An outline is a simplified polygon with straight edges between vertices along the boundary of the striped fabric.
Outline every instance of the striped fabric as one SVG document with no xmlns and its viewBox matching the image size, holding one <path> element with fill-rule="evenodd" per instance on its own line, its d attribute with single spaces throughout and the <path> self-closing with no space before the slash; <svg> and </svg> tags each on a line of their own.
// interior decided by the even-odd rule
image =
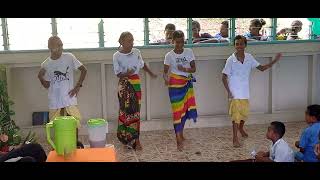
<svg viewBox="0 0 320 180">
<path fill-rule="evenodd" d="M 139 105 L 141 105 L 141 82 L 139 76 L 140 75 L 135 74 L 131 76 L 130 76 L 128 80 L 133 87 L 135 91 L 136 95 L 137 96 L 139 101 Z"/>
<path fill-rule="evenodd" d="M 195 99 L 193 87 L 192 80 L 191 76 L 187 77 L 182 76 L 174 74 L 170 74 L 169 87 L 169 95 L 173 113 L 174 128 L 176 133 L 177 133 L 183 130 L 184 126 L 185 123 L 187 119 L 193 119 L 196 123 L 197 113 Z"/>
</svg>

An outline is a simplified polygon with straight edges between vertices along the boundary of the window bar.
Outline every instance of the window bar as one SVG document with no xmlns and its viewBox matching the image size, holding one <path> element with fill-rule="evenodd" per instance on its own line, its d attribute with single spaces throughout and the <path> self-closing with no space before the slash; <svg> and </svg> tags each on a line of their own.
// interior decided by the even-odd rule
<svg viewBox="0 0 320 180">
<path fill-rule="evenodd" d="M 4 34 L 2 34 L 3 38 L 3 42 L 4 50 L 8 50 L 10 49 L 9 44 L 9 39 L 8 30 L 7 19 L 5 18 L 1 18 L 2 33 Z"/>
<path fill-rule="evenodd" d="M 230 37 L 229 35 L 230 39 L 230 42 L 232 45 L 235 37 L 235 28 L 236 30 L 235 23 L 235 18 L 230 18 L 230 22 L 229 33 Z"/>
<path fill-rule="evenodd" d="M 309 39 L 313 40 L 316 39 L 316 35 L 313 33 L 312 26 L 313 26 L 313 22 L 311 22 L 309 26 Z"/>
<path fill-rule="evenodd" d="M 278 40 L 276 39 L 277 29 L 277 18 L 272 18 L 271 21 L 271 25 L 272 23 L 271 28 L 272 28 L 271 31 L 271 37 L 272 35 L 271 39 L 274 40 Z"/>
<path fill-rule="evenodd" d="M 144 45 L 149 45 L 149 22 L 148 18 L 144 18 Z"/>
<path fill-rule="evenodd" d="M 188 32 L 187 36 L 188 42 L 186 43 L 191 44 L 193 43 L 192 32 L 192 18 L 187 18 L 187 34 Z"/>
<path fill-rule="evenodd" d="M 104 28 L 103 23 L 104 25 L 103 19 L 101 19 L 98 25 L 98 29 L 99 41 L 99 47 L 102 48 L 100 47 L 105 47 L 105 46 L 104 42 L 105 44 L 104 35 Z"/>
<path fill-rule="evenodd" d="M 58 32 L 57 31 L 57 25 L 56 18 L 51 18 L 52 35 L 54 36 L 57 36 Z"/>
</svg>

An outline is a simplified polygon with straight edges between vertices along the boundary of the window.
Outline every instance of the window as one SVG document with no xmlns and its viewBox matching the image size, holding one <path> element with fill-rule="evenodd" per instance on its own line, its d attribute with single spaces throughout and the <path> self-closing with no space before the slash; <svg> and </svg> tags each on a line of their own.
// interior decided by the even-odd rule
<svg viewBox="0 0 320 180">
<path fill-rule="evenodd" d="M 221 23 L 224 21 L 228 21 L 228 30 L 226 32 L 227 37 L 228 37 L 230 26 L 229 19 L 227 18 L 192 18 L 192 20 L 199 22 L 200 26 L 200 34 L 207 33 L 208 33 L 212 36 L 214 36 L 218 34 L 218 33 L 220 34 Z M 226 42 L 228 41 L 223 41 Z"/>
<path fill-rule="evenodd" d="M 181 30 L 184 32 L 185 38 L 186 40 L 188 36 L 187 31 L 187 18 L 149 18 L 149 41 L 150 43 L 154 43 L 161 42 L 165 40 L 165 34 L 164 29 L 165 31 L 165 26 L 169 23 L 174 24 L 176 29 L 177 30 Z"/>
<path fill-rule="evenodd" d="M 64 45 L 64 48 L 98 48 L 99 46 L 99 42 L 98 25 L 101 19 L 99 18 L 58 18 L 56 19 L 57 23 L 57 29 L 58 35 L 61 39 Z"/>
<path fill-rule="evenodd" d="M 271 18 L 236 18 L 236 26 L 235 35 L 243 35 L 248 32 L 249 32 L 250 22 L 251 20 L 256 19 L 263 19 L 266 23 L 261 29 L 259 33 L 263 36 L 265 36 L 269 37 L 269 40 L 271 40 L 271 33 L 272 29 Z"/>
<path fill-rule="evenodd" d="M 51 19 L 49 18 L 7 18 L 8 29 L 9 43 L 10 50 L 24 50 L 43 49 L 47 49 L 47 41 L 48 39 L 51 35 L 52 30 L 51 25 Z"/>
<path fill-rule="evenodd" d="M 314 39 L 320 40 L 320 32 L 317 27 L 320 26 L 320 18 L 277 18 L 277 24 L 273 28 L 272 18 L 148 18 L 149 33 L 147 38 L 145 32 L 145 18 L 56 18 L 56 23 L 57 33 L 63 42 L 65 49 L 82 48 L 96 48 L 100 47 L 102 41 L 104 41 L 104 47 L 119 47 L 118 39 L 121 33 L 125 31 L 131 32 L 134 37 L 134 46 L 142 46 L 146 44 L 155 45 L 161 44 L 166 45 L 170 43 L 170 32 L 165 32 L 166 25 L 170 23 L 175 25 L 175 30 L 182 30 L 185 35 L 186 43 L 189 35 L 188 28 L 188 19 L 198 21 L 201 27 L 200 34 L 207 33 L 214 37 L 220 30 L 222 21 L 228 21 L 229 29 L 228 37 L 231 35 L 242 35 L 249 33 L 250 21 L 254 19 L 264 19 L 266 23 L 259 32 L 259 35 L 253 35 L 253 40 L 263 38 L 262 40 L 273 40 L 272 32 L 279 32 L 284 29 L 288 30 L 281 35 L 276 35 L 275 40 L 286 40 L 289 34 L 288 33 L 292 31 L 291 24 L 293 21 L 298 20 L 302 22 L 302 27 L 298 34 L 299 39 L 305 40 Z M 52 29 L 51 18 L 7 18 L 7 23 L 9 50 L 30 50 L 47 49 L 47 40 L 52 34 Z M 217 40 L 211 39 L 209 35 L 204 35 L 193 39 L 194 43 L 201 42 L 214 43 L 218 42 L 229 43 L 227 38 L 222 38 Z M 4 50 L 2 26 L 0 32 L 2 36 L 0 40 L 1 45 L 0 50 Z M 235 32 L 229 33 L 232 31 L 230 22 L 235 22 Z M 103 40 L 101 37 L 102 31 L 101 26 L 98 25 L 103 21 Z M 312 27 L 314 35 L 310 34 L 312 33 Z M 149 39 L 149 43 L 145 41 Z M 311 21 L 315 22 L 313 25 Z"/>
<path fill-rule="evenodd" d="M 288 28 L 290 31 L 291 27 L 291 23 L 296 20 L 298 20 L 302 22 L 302 28 L 300 32 L 298 32 L 298 37 L 301 39 L 309 39 L 310 37 L 310 28 L 311 22 L 306 18 L 277 18 L 277 31 L 278 33 L 281 29 Z"/>
<path fill-rule="evenodd" d="M 144 45 L 144 18 L 103 18 L 104 24 L 104 33 L 105 47 L 119 47 L 119 43 L 118 41 L 121 33 L 127 31 L 131 32 L 134 38 L 134 46 L 140 46 Z"/>
</svg>

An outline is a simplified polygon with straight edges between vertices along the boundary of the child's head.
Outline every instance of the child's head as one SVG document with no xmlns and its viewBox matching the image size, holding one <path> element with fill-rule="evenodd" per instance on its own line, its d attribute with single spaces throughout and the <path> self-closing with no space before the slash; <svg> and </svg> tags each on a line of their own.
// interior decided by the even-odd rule
<svg viewBox="0 0 320 180">
<path fill-rule="evenodd" d="M 297 34 L 299 32 L 302 30 L 302 25 L 303 25 L 301 21 L 300 20 L 296 20 L 292 22 L 291 27 L 293 31 L 293 33 Z"/>
<path fill-rule="evenodd" d="M 200 27 L 200 23 L 198 21 L 194 21 L 193 19 L 192 24 L 192 29 L 193 35 L 198 35 L 201 29 Z"/>
<path fill-rule="evenodd" d="M 305 114 L 305 119 L 308 124 L 316 122 L 320 120 L 320 105 L 316 104 L 308 106 L 306 111 Z"/>
<path fill-rule="evenodd" d="M 175 25 L 170 23 L 166 25 L 165 28 L 164 33 L 165 31 L 165 39 L 168 40 L 172 40 L 172 37 L 173 33 L 176 29 Z"/>
<path fill-rule="evenodd" d="M 126 31 L 127 32 L 122 32 L 120 36 L 118 41 L 124 50 L 131 50 L 133 47 L 133 43 L 134 39 L 132 34 L 130 32 Z"/>
<path fill-rule="evenodd" d="M 221 24 L 220 28 L 220 32 L 223 38 L 224 37 L 228 37 L 228 32 L 229 28 L 228 30 L 229 26 L 228 23 L 229 25 L 228 21 L 223 21 Z"/>
<path fill-rule="evenodd" d="M 183 31 L 179 30 L 177 30 L 173 32 L 173 41 L 172 39 L 175 49 L 180 50 L 182 50 L 184 46 L 184 42 L 185 40 Z"/>
<path fill-rule="evenodd" d="M 234 40 L 234 45 L 237 52 L 244 51 L 245 47 L 246 49 L 247 44 L 247 40 L 244 36 L 240 35 L 237 35 Z"/>
<path fill-rule="evenodd" d="M 279 139 L 283 137 L 285 133 L 285 125 L 281 122 L 277 121 L 273 121 L 268 128 L 267 133 L 266 135 L 267 139 L 274 140 L 274 141 Z"/>
<path fill-rule="evenodd" d="M 63 44 L 61 40 L 58 36 L 51 36 L 48 40 L 48 49 L 50 50 L 51 56 L 53 56 L 59 58 L 61 56 L 63 49 Z"/>
<path fill-rule="evenodd" d="M 251 34 L 255 35 L 259 35 L 259 33 L 261 29 L 266 23 L 266 21 L 262 19 L 253 19 L 250 21 L 250 25 L 249 29 Z"/>
</svg>

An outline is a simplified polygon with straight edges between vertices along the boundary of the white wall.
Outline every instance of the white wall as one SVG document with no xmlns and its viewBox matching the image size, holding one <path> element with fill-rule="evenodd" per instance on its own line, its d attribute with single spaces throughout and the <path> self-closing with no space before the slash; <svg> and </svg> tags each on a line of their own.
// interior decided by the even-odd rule
<svg viewBox="0 0 320 180">
<path fill-rule="evenodd" d="M 288 117 L 287 121 L 295 118 L 281 113 L 285 111 L 302 113 L 307 104 L 310 97 L 308 86 L 314 85 L 318 93 L 320 88 L 319 82 L 320 56 L 320 47 L 318 43 L 298 43 L 294 44 L 256 45 L 248 46 L 247 52 L 252 53 L 261 64 L 268 63 L 277 52 L 283 52 L 284 58 L 271 69 L 261 73 L 255 69 L 252 73 L 250 87 L 251 97 L 250 101 L 252 114 L 269 114 L 271 118 Z M 118 80 L 112 70 L 112 55 L 116 50 L 95 51 L 91 50 L 83 50 L 81 51 L 71 51 L 88 67 L 88 73 L 78 98 L 79 106 L 83 116 L 82 125 L 90 118 L 103 117 L 111 121 L 111 127 L 115 126 L 118 113 L 117 86 Z M 224 47 L 193 47 L 196 57 L 197 72 L 195 74 L 197 81 L 194 85 L 198 112 L 203 121 L 201 126 L 212 126 L 231 123 L 227 120 L 227 95 L 221 81 L 221 72 L 224 66 L 225 60 L 233 51 L 232 46 Z M 9 94 L 15 103 L 14 108 L 16 114 L 14 118 L 19 126 L 24 127 L 32 126 L 32 111 L 47 111 L 47 91 L 40 84 L 37 78 L 40 63 L 47 56 L 47 52 L 25 52 L 13 54 L 0 54 L 0 63 L 7 64 L 10 68 L 8 72 Z M 164 54 L 171 50 L 166 48 L 158 49 L 141 49 L 144 60 L 149 63 L 152 70 L 158 74 L 158 79 L 146 79 L 144 71 L 140 73 L 142 85 L 142 101 L 141 114 L 142 120 L 147 120 L 142 124 L 142 128 L 156 129 L 171 128 L 171 110 L 167 88 L 164 84 L 162 77 Z M 316 69 L 314 80 L 310 79 L 308 62 L 316 55 Z M 311 101 L 320 103 L 319 95 L 315 95 Z M 105 78 L 105 88 L 102 87 L 102 77 Z M 106 109 L 102 108 L 103 101 L 106 101 Z M 107 99 L 102 99 L 104 94 Z M 78 80 L 79 71 L 76 75 Z M 263 122 L 267 121 L 265 116 Z M 147 121 L 149 116 L 151 121 Z M 103 75 L 101 70 L 105 71 Z"/>
<path fill-rule="evenodd" d="M 307 91 L 308 93 L 308 56 L 296 56 L 292 57 L 285 57 L 277 64 L 276 75 L 276 89 L 275 100 L 276 98 L 275 104 L 276 110 L 280 111 L 291 110 L 297 110 L 306 108 L 307 104 L 308 96 Z"/>
</svg>

